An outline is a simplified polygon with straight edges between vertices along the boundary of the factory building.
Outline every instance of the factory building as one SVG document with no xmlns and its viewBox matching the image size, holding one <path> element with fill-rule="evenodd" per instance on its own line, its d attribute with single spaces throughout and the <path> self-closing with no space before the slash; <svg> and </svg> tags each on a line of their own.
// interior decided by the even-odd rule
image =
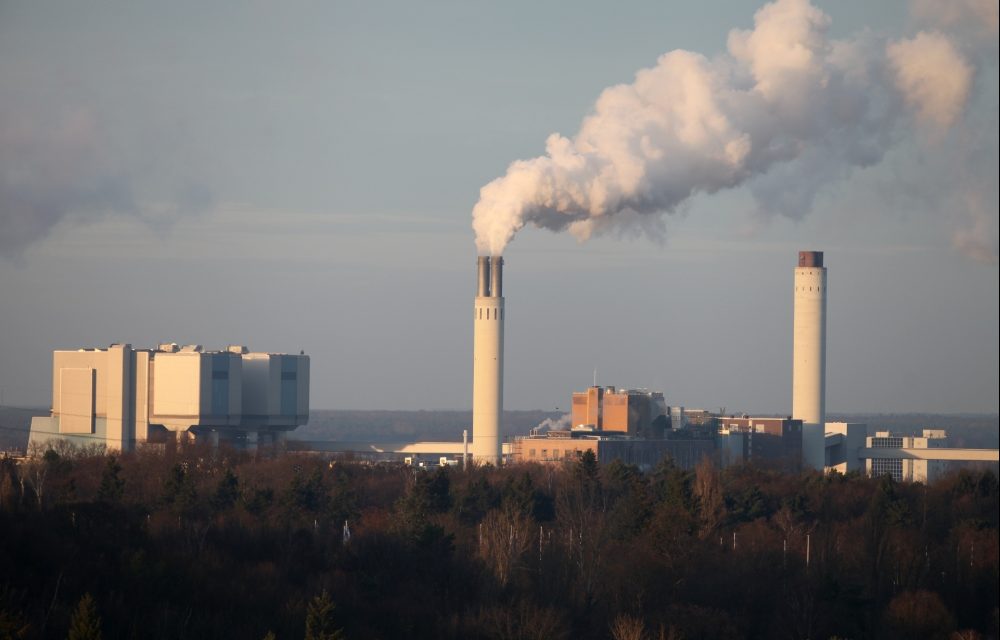
<svg viewBox="0 0 1000 640">
<path fill-rule="evenodd" d="M 746 463 L 767 467 L 795 471 L 801 468 L 802 452 L 802 421 L 789 418 L 771 417 L 731 417 L 719 416 L 715 418 L 717 430 L 717 440 L 720 456 L 720 462 L 723 467 Z"/>
<path fill-rule="evenodd" d="M 605 387 L 593 386 L 584 391 L 572 393 L 572 428 L 577 429 L 586 429 L 611 434 L 621 434 L 634 437 L 651 438 L 661 438 L 669 424 L 669 411 L 662 393 L 643 390 L 616 389 L 612 386 Z"/>
<path fill-rule="evenodd" d="M 883 457 L 867 457 L 864 462 L 867 475 L 874 477 L 889 475 L 897 482 L 931 482 L 947 469 L 947 462 L 939 460 L 906 459 L 890 455 Z M 924 429 L 921 436 L 903 436 L 895 435 L 888 431 L 877 431 L 874 436 L 866 437 L 865 446 L 873 456 L 879 456 L 879 450 L 928 449 L 946 449 L 948 443 L 946 431 L 937 429 Z"/>
<path fill-rule="evenodd" d="M 309 356 L 250 352 L 243 346 L 231 346 L 221 351 L 206 351 L 199 345 L 179 346 L 171 342 L 152 349 L 134 349 L 128 344 L 115 344 L 105 349 L 85 349 L 53 352 L 52 403 L 51 416 L 33 418 L 28 446 L 42 446 L 59 439 L 82 445 L 101 445 L 121 451 L 134 450 L 135 444 L 191 435 L 217 445 L 221 439 L 255 449 L 259 442 L 282 441 L 286 433 L 309 420 Z"/>
<path fill-rule="evenodd" d="M 572 394 L 571 426 L 567 429 L 554 429 L 524 437 L 517 437 L 511 442 L 510 455 L 513 462 L 552 464 L 575 460 L 586 451 L 591 451 L 599 462 L 604 463 L 617 460 L 649 470 L 667 456 L 682 468 L 691 469 L 704 457 L 714 456 L 714 443 L 710 438 L 694 439 L 664 439 L 670 427 L 670 409 L 666 404 L 662 393 L 643 390 L 619 389 L 613 386 L 595 386 Z"/>
<path fill-rule="evenodd" d="M 514 463 L 530 463 L 553 464 L 576 460 L 587 451 L 593 452 L 597 461 L 603 464 L 616 460 L 635 465 L 644 470 L 651 469 L 668 456 L 682 469 L 692 470 L 702 458 L 714 456 L 714 443 L 710 440 L 650 440 L 578 431 L 550 431 L 542 435 L 518 437 L 511 442 L 511 458 Z"/>
<path fill-rule="evenodd" d="M 825 425 L 825 456 L 824 471 L 829 472 L 834 471 L 844 474 L 852 472 L 865 470 L 865 463 L 859 456 L 860 450 L 864 447 L 867 436 L 867 423 L 828 422 Z"/>
</svg>

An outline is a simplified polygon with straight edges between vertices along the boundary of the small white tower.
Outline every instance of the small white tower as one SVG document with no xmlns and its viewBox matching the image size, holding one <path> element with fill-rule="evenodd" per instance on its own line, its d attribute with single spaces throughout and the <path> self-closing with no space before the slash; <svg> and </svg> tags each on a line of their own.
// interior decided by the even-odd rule
<svg viewBox="0 0 1000 640">
<path fill-rule="evenodd" d="M 793 379 L 792 418 L 803 420 L 802 435 L 803 461 L 805 466 L 820 470 L 825 467 L 825 387 L 827 272 L 823 264 L 823 253 L 818 251 L 799 251 L 798 268 L 794 271 L 793 354 Z"/>
<path fill-rule="evenodd" d="M 503 258 L 499 256 L 488 257 L 482 256 L 478 258 L 478 282 L 474 310 L 473 440 L 472 447 L 474 459 L 477 463 L 499 465 L 501 461 L 501 429 L 503 389 L 503 365 L 504 301 L 502 294 L 502 278 Z"/>
</svg>

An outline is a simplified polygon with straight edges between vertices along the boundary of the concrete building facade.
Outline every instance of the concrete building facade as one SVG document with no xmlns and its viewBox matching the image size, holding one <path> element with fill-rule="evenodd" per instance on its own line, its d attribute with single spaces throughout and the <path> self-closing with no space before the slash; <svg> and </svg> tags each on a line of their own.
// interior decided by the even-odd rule
<svg viewBox="0 0 1000 640">
<path fill-rule="evenodd" d="M 716 418 L 720 459 L 722 467 L 745 463 L 794 471 L 800 469 L 802 457 L 802 421 L 790 418 L 772 417 L 732 417 L 720 416 Z"/>
<path fill-rule="evenodd" d="M 825 425 L 825 454 L 824 468 L 826 472 L 836 471 L 843 474 L 857 471 L 861 472 L 865 470 L 865 463 L 860 457 L 860 450 L 864 448 L 867 435 L 867 423 L 828 422 Z"/>
<path fill-rule="evenodd" d="M 934 480 L 947 469 L 947 462 L 939 460 L 903 458 L 887 454 L 885 457 L 865 457 L 866 474 L 873 477 L 889 475 L 897 482 L 921 482 L 926 483 Z M 877 431 L 874 436 L 866 437 L 865 448 L 871 450 L 871 455 L 878 456 L 879 450 L 926 449 L 946 449 L 948 443 L 946 431 L 938 429 L 924 429 L 921 436 L 903 436 L 895 435 L 888 431 Z"/>
<path fill-rule="evenodd" d="M 179 346 L 171 343 L 159 345 L 156 349 L 133 349 L 129 344 L 115 344 L 105 349 L 85 349 L 53 352 L 52 415 L 33 419 L 28 445 L 43 446 L 56 438 L 83 445 L 97 444 L 121 451 L 131 451 L 137 443 L 187 434 L 218 444 L 220 439 L 239 441 L 253 449 L 261 438 L 281 441 L 286 433 L 309 420 L 309 356 L 250 352 L 243 346 L 233 346 L 221 351 L 204 351 L 200 345 Z"/>
</svg>

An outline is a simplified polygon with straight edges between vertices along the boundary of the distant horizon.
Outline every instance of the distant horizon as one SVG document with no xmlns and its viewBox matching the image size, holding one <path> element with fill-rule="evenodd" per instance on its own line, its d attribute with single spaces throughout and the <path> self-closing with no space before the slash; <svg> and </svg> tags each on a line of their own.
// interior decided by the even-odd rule
<svg viewBox="0 0 1000 640">
<path fill-rule="evenodd" d="M 837 411 L 827 411 L 828 417 L 859 415 L 870 416 L 896 416 L 919 415 L 996 417 L 1000 420 L 1000 413 L 980 412 L 939 412 L 917 411 L 874 412 L 856 411 L 847 412 Z M 466 409 L 458 408 L 400 408 L 392 409 L 370 408 L 354 408 L 344 407 L 332 408 L 310 407 L 310 413 L 317 411 L 394 412 L 398 413 L 411 412 L 464 412 L 471 413 L 471 407 Z M 556 413 L 565 415 L 570 412 L 554 409 L 532 408 L 526 409 L 518 408 L 516 409 L 504 409 L 504 413 L 527 412 Z M 769 417 L 787 416 L 791 412 L 749 412 L 745 411 L 733 412 L 727 411 L 725 415 L 737 415 L 745 413 L 752 416 Z M 0 409 L 5 409 L 27 411 L 51 411 L 51 407 L 0 405 Z M 703 407 L 690 407 L 690 409 L 704 409 L 711 412 L 715 411 Z"/>
</svg>

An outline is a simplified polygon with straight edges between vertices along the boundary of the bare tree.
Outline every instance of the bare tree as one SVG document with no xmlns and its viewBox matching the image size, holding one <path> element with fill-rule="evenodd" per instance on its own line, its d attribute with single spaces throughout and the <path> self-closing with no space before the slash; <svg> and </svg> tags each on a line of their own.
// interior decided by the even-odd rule
<svg viewBox="0 0 1000 640">
<path fill-rule="evenodd" d="M 648 636 L 644 621 L 639 617 L 627 614 L 620 614 L 611 622 L 610 629 L 613 640 L 648 640 Z"/>
<path fill-rule="evenodd" d="M 712 535 L 722 524 L 725 518 L 725 508 L 721 484 L 718 472 L 711 460 L 706 456 L 696 467 L 696 471 L 694 491 L 699 503 L 699 518 L 700 522 L 699 537 L 705 539 Z"/>
<path fill-rule="evenodd" d="M 529 518 L 519 510 L 508 505 L 502 508 L 489 511 L 481 523 L 480 554 L 493 571 L 501 585 L 506 585 L 514 572 L 522 565 L 527 551 L 532 545 L 534 528 Z"/>
</svg>

